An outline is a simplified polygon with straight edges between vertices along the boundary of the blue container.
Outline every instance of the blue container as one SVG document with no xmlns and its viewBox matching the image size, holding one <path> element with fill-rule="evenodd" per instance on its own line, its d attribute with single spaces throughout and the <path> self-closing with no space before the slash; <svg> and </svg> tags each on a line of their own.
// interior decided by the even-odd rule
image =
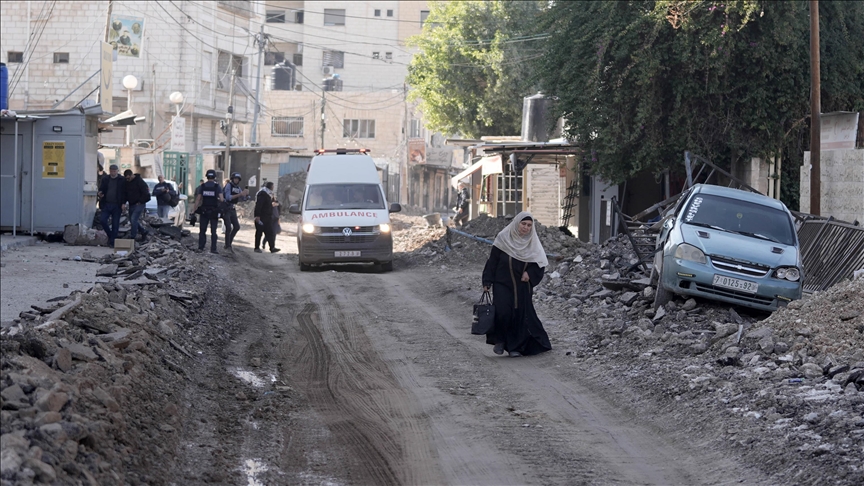
<svg viewBox="0 0 864 486">
<path fill-rule="evenodd" d="M 8 70 L 5 63 L 0 63 L 0 109 L 8 109 Z"/>
</svg>

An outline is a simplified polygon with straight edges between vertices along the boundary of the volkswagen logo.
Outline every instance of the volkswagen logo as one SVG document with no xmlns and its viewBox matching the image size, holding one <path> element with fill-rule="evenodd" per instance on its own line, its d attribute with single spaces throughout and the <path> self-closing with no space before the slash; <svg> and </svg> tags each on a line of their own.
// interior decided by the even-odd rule
<svg viewBox="0 0 864 486">
<path fill-rule="evenodd" d="M 345 237 L 350 237 L 352 233 L 352 229 L 347 227 L 343 229 L 342 232 Z"/>
</svg>

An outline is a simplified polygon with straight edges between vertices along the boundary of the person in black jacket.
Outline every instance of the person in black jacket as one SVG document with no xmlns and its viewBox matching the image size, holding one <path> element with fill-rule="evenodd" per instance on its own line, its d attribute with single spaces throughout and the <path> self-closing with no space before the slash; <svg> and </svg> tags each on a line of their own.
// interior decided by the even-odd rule
<svg viewBox="0 0 864 486">
<path fill-rule="evenodd" d="M 172 185 L 166 181 L 163 175 L 158 175 L 158 182 L 154 187 L 151 195 L 157 199 L 157 213 L 159 218 L 163 219 L 167 217 L 171 207 L 170 202 L 174 190 Z"/>
<path fill-rule="evenodd" d="M 216 171 L 211 169 L 206 172 L 207 181 L 199 186 L 196 190 L 195 208 L 194 212 L 200 214 L 200 226 L 198 250 L 203 251 L 206 244 L 206 233 L 208 225 L 211 227 L 211 253 L 217 254 L 217 230 L 219 215 L 219 205 L 223 200 L 222 187 L 215 181 L 216 175 Z"/>
<path fill-rule="evenodd" d="M 119 175 L 119 169 L 117 165 L 113 164 L 109 168 L 109 175 L 102 178 L 97 196 L 101 211 L 100 216 L 100 222 L 108 237 L 108 246 L 113 247 L 118 233 L 120 217 L 122 212 L 125 208 L 126 196 L 126 180 Z M 109 217 L 111 225 L 109 227 Z"/>
<path fill-rule="evenodd" d="M 273 231 L 273 189 L 274 185 L 272 181 L 267 181 L 258 193 L 256 197 L 256 203 L 254 211 L 256 232 L 255 235 L 255 243 L 254 252 L 262 253 L 261 239 L 263 233 L 264 236 L 264 245 L 269 244 L 272 254 L 281 250 L 275 247 L 275 235 Z"/>
<path fill-rule="evenodd" d="M 493 352 L 498 355 L 508 350 L 510 357 L 538 354 L 550 350 L 551 346 L 548 336 L 537 315 L 532 300 L 533 290 L 542 280 L 548 261 L 544 250 L 534 227 L 534 220 L 529 212 L 521 212 L 495 238 L 491 252 L 483 270 L 482 281 L 484 291 L 492 290 L 494 295 L 493 303 L 495 308 L 494 327 L 487 335 L 486 343 L 494 345 Z"/>
<path fill-rule="evenodd" d="M 464 183 L 459 183 L 459 191 L 457 197 L 456 209 L 457 213 L 454 219 L 454 224 L 457 226 L 462 226 L 469 219 L 470 203 L 470 194 L 469 190 Z"/>
<path fill-rule="evenodd" d="M 139 228 L 139 221 L 141 216 L 146 210 L 146 203 L 151 199 L 149 187 L 145 181 L 140 176 L 127 169 L 124 173 L 126 181 L 126 195 L 129 206 L 130 223 L 131 225 L 130 238 L 134 240 L 137 236 Z M 142 236 L 146 236 L 146 230 L 142 227 Z"/>
</svg>

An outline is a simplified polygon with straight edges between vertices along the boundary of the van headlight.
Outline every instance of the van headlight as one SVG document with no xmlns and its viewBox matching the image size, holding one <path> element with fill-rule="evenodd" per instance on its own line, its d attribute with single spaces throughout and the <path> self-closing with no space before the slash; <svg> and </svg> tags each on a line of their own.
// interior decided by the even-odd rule
<svg viewBox="0 0 864 486">
<path fill-rule="evenodd" d="M 307 234 L 312 234 L 316 232 L 317 228 L 314 224 L 310 223 L 305 223 L 303 224 L 302 225 L 302 231 Z"/>
<path fill-rule="evenodd" d="M 800 278 L 800 272 L 798 268 L 794 267 L 780 267 L 774 272 L 774 277 L 780 279 L 785 279 L 791 281 L 798 281 Z"/>
<path fill-rule="evenodd" d="M 707 258 L 703 252 L 694 246 L 682 242 L 676 249 L 674 257 L 703 264 L 707 263 Z"/>
<path fill-rule="evenodd" d="M 379 229 L 381 233 L 389 233 L 391 229 L 390 224 L 384 223 L 380 224 L 379 225 Z"/>
</svg>

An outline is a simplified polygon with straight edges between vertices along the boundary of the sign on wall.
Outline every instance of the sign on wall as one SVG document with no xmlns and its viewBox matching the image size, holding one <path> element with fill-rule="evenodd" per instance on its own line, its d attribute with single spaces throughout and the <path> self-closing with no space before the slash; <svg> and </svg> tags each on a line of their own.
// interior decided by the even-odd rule
<svg viewBox="0 0 864 486">
<path fill-rule="evenodd" d="M 45 178 L 61 179 L 65 178 L 65 141 L 47 141 L 43 143 L 42 161 L 43 159 L 42 177 Z"/>
<path fill-rule="evenodd" d="M 113 85 L 112 81 L 113 77 L 113 46 L 108 43 L 102 43 L 100 63 L 100 102 L 103 112 L 113 113 Z"/>
<path fill-rule="evenodd" d="M 821 116 L 821 149 L 825 150 L 840 149 L 855 149 L 859 116 L 859 112 L 839 112 L 837 113 L 823 113 Z"/>
<path fill-rule="evenodd" d="M 409 140 L 408 142 L 409 164 L 426 164 L 426 147 L 425 140 L 420 139 L 418 140 Z"/>
<path fill-rule="evenodd" d="M 172 118 L 171 131 L 171 151 L 186 152 L 185 131 L 185 119 L 181 116 L 175 116 Z"/>
<path fill-rule="evenodd" d="M 144 19 L 137 17 L 131 17 L 123 15 L 112 15 L 109 33 L 109 42 L 118 53 L 118 55 L 139 58 L 142 44 Z"/>
</svg>

